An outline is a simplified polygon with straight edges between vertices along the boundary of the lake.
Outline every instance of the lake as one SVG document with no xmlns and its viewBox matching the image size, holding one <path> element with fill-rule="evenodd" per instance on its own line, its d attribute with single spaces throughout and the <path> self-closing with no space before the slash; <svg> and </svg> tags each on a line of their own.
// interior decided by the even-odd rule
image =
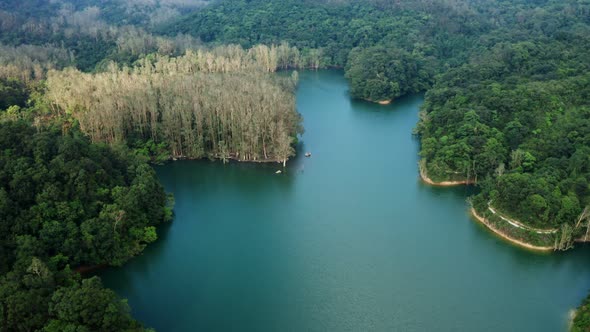
<svg viewBox="0 0 590 332">
<path fill-rule="evenodd" d="M 302 136 L 297 158 L 290 160 L 283 174 L 274 174 L 283 167 L 278 164 L 249 164 L 202 161 L 177 161 L 155 168 L 166 190 L 175 194 L 175 220 L 159 229 L 159 240 L 123 267 L 106 269 L 100 273 L 106 285 L 129 300 L 134 316 L 147 326 L 163 331 L 563 331 L 567 329 L 568 312 L 579 304 L 590 288 L 590 249 L 583 246 L 566 253 L 539 254 L 518 248 L 500 239 L 470 218 L 466 200 L 472 188 L 434 188 L 421 184 L 418 175 L 419 140 L 412 135 L 423 96 L 406 97 L 386 106 L 349 100 L 347 82 L 340 71 L 301 72 L 297 100 L 298 111 L 303 115 L 306 132 Z M 307 150 L 313 154 L 309 159 L 302 156 Z"/>
</svg>

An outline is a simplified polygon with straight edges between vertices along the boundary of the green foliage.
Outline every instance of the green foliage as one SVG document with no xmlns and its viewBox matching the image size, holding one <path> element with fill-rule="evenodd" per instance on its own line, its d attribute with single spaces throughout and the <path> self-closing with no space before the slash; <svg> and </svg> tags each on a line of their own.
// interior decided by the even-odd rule
<svg viewBox="0 0 590 332">
<path fill-rule="evenodd" d="M 68 268 L 60 270 L 51 263 L 46 265 L 37 257 L 27 260 L 23 258 L 15 265 L 15 269 L 0 278 L 0 329 L 4 331 L 92 331 L 143 331 L 141 325 L 130 317 L 130 311 L 126 301 L 119 299 L 113 291 L 104 288 L 97 277 L 81 280 L 77 274 L 73 274 Z"/>
<path fill-rule="evenodd" d="M 474 54 L 469 62 L 442 75 L 432 89 L 427 93 L 419 128 L 423 145 L 421 155 L 426 159 L 428 171 L 442 179 L 449 178 L 448 174 L 456 174 L 461 177 L 481 180 L 486 177 L 494 178 L 488 185 L 482 186 L 481 196 L 485 201 L 492 200 L 495 208 L 525 223 L 542 228 L 559 228 L 560 247 L 569 247 L 569 241 L 579 236 L 585 229 L 574 227 L 584 207 L 590 204 L 588 181 L 590 173 L 588 156 L 590 152 L 590 77 L 587 59 L 590 49 L 590 38 L 573 23 L 580 19 L 573 15 L 567 23 L 553 31 L 550 37 L 533 28 L 523 26 L 531 35 L 530 40 L 497 44 L 488 52 L 482 51 Z M 514 33 L 505 32 L 504 38 L 510 39 Z M 555 7 L 547 7 L 551 11 L 556 11 Z"/>
<path fill-rule="evenodd" d="M 120 300 L 113 291 L 104 289 L 100 281 L 96 276 L 76 283 L 68 287 L 60 287 L 52 294 L 49 306 L 49 313 L 52 318 L 44 328 L 44 331 L 64 331 L 68 330 L 77 331 L 110 331 L 140 329 L 138 323 L 133 320 L 130 315 L 130 310 L 125 300 Z"/>
<path fill-rule="evenodd" d="M 8 109 L 11 106 L 24 107 L 28 97 L 28 93 L 23 83 L 15 79 L 0 79 L 0 111 Z"/>
<path fill-rule="evenodd" d="M 349 80 L 351 87 L 350 92 L 353 97 L 374 101 L 391 100 L 405 94 L 418 92 L 426 89 L 432 82 L 432 74 L 433 70 L 431 67 L 432 59 L 426 59 L 420 55 L 412 55 L 402 49 L 380 45 L 368 48 L 355 48 L 350 53 L 346 69 L 346 76 Z"/>
<path fill-rule="evenodd" d="M 82 280 L 71 272 L 69 266 L 106 264 L 119 265 L 141 252 L 145 245 L 157 239 L 155 226 L 171 217 L 169 201 L 151 168 L 124 150 L 118 151 L 105 146 L 93 145 L 73 127 L 63 136 L 60 130 L 36 128 L 25 122 L 0 122 L 0 274 L 0 330 L 17 331 L 101 331 L 142 330 L 141 326 L 131 318 L 127 304 L 118 299 L 112 291 L 104 289 L 97 278 Z"/>
<path fill-rule="evenodd" d="M 58 254 L 64 255 L 72 266 L 100 264 L 119 265 L 140 252 L 145 245 L 144 227 L 156 225 L 163 221 L 165 216 L 166 195 L 150 167 L 121 152 L 101 146 L 92 145 L 74 129 L 69 134 L 62 136 L 60 132 L 53 130 L 43 130 L 39 132 L 25 123 L 8 123 L 0 124 L 0 195 L 7 197 L 0 212 L 2 232 L 0 236 L 4 263 L 14 261 L 19 254 L 19 240 L 26 236 L 34 240 L 36 253 L 48 258 Z M 7 271 L 11 265 L 3 264 L 0 270 Z"/>
<path fill-rule="evenodd" d="M 319 49 L 322 53 L 320 67 L 346 67 L 346 73 L 351 85 L 351 93 L 354 97 L 376 101 L 393 99 L 401 95 L 427 89 L 432 83 L 434 75 L 450 65 L 461 63 L 466 59 L 468 46 L 474 42 L 478 34 L 488 30 L 491 23 L 484 16 L 472 10 L 466 10 L 459 5 L 442 2 L 426 2 L 418 1 L 399 3 L 364 0 L 358 1 L 341 1 L 334 3 L 329 1 L 267 0 L 227 0 L 215 3 L 163 28 L 163 32 L 173 35 L 179 32 L 190 34 L 208 43 L 237 43 L 247 47 L 260 43 L 275 44 L 285 41 L 301 50 L 305 56 L 313 49 Z"/>
<path fill-rule="evenodd" d="M 128 145 L 135 151 L 137 155 L 147 158 L 151 160 L 157 164 L 161 164 L 168 160 L 170 156 L 169 149 L 166 143 L 164 142 L 155 143 L 153 139 L 144 140 L 140 138 L 133 138 L 128 140 Z"/>
<path fill-rule="evenodd" d="M 571 328 L 571 332 L 586 332 L 590 331 L 590 296 L 588 296 L 579 307 L 578 307 L 573 320 Z"/>
<path fill-rule="evenodd" d="M 517 230 L 490 216 L 500 229 L 526 241 L 568 248 L 580 233 L 579 216 L 590 203 L 590 50 L 590 5 L 588 1 L 524 0 L 505 1 L 265 0 L 221 0 L 156 29 L 166 36 L 154 36 L 145 31 L 189 9 L 169 1 L 141 2 L 139 7 L 134 1 L 7 0 L 0 2 L 0 43 L 14 46 L 0 46 L 0 123 L 0 148 L 0 274 L 0 315 L 3 329 L 61 331 L 136 329 L 126 307 L 94 281 L 83 282 L 70 276 L 66 264 L 121 264 L 156 239 L 155 225 L 173 214 L 151 170 L 139 158 L 160 162 L 173 156 L 261 159 L 290 157 L 300 118 L 288 116 L 285 125 L 277 126 L 273 117 L 253 116 L 249 121 L 233 121 L 237 114 L 245 118 L 252 115 L 241 108 L 249 96 L 257 106 L 275 87 L 277 96 L 293 89 L 275 82 L 264 86 L 268 77 L 208 74 L 206 85 L 191 81 L 193 73 L 155 84 L 143 84 L 122 67 L 143 63 L 146 70 L 156 64 L 154 53 L 172 57 L 199 46 L 199 39 L 210 44 L 236 43 L 246 47 L 262 44 L 280 47 L 258 47 L 253 53 L 267 71 L 291 68 L 344 67 L 353 97 L 377 101 L 394 99 L 405 94 L 428 90 L 419 126 L 424 164 L 432 180 L 477 180 L 482 192 L 472 200 L 479 211 L 485 211 L 490 200 L 503 213 L 535 227 L 560 229 L 557 236 Z M 61 111 L 77 115 L 76 121 L 49 110 L 43 85 L 29 82 L 45 78 L 48 71 L 69 65 L 85 71 L 105 71 L 104 75 L 71 75 L 62 89 L 53 89 L 53 99 L 80 90 L 76 97 L 92 108 L 62 107 Z M 10 120 L 27 119 L 45 123 L 50 113 L 72 130 L 62 137 L 59 132 L 35 129 Z M 97 141 L 125 141 L 136 153 L 92 145 L 77 131 L 77 122 Z M 213 99 L 206 111 L 193 112 L 194 103 L 195 90 L 226 100 L 225 106 Z M 587 300 L 575 318 L 574 331 L 588 330 Z M 109 83 L 94 87 L 100 77 L 110 77 L 108 71 L 120 73 L 118 86 Z M 119 92 L 120 105 L 131 105 L 124 113 L 109 104 Z M 199 58 L 210 65 L 206 72 L 228 71 L 210 68 L 224 62 Z M 137 83 L 149 95 L 122 90 Z M 159 63 L 176 66 L 175 59 Z M 88 302 L 88 297 L 97 297 L 97 303 Z M 99 321 L 95 311 L 107 319 Z M 120 64 L 112 70 L 111 60 Z"/>
</svg>

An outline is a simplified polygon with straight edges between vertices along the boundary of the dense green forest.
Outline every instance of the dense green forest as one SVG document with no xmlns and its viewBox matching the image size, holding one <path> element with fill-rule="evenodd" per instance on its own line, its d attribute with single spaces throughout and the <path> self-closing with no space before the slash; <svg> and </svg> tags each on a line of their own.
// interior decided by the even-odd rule
<svg viewBox="0 0 590 332">
<path fill-rule="evenodd" d="M 488 203 L 508 215 L 534 227 L 545 229 L 560 229 L 557 248 L 564 249 L 570 248 L 577 237 L 585 239 L 590 225 L 585 208 L 590 204 L 590 193 L 589 189 L 590 97 L 589 27 L 573 17 L 549 35 L 539 31 L 533 32 L 524 42 L 518 38 L 499 43 L 489 50 L 474 54 L 469 62 L 442 75 L 427 93 L 419 130 L 422 138 L 422 155 L 429 176 L 435 180 L 456 179 L 470 179 L 477 182 L 482 191 L 473 201 L 480 211 L 486 211 Z"/>
<path fill-rule="evenodd" d="M 512 236 L 564 250 L 573 247 L 575 240 L 587 240 L 590 227 L 590 9 L 589 1 L 523 0 L 425 0 L 403 1 L 373 0 L 218 0 L 214 2 L 178 0 L 144 1 L 9 0 L 0 2 L 0 249 L 0 330 L 101 330 L 142 329 L 129 315 L 129 308 L 95 278 L 83 280 L 69 270 L 83 265 L 120 265 L 156 238 L 155 225 L 170 218 L 165 195 L 146 162 L 186 157 L 284 162 L 293 155 L 298 133 L 303 131 L 293 96 L 297 75 L 279 77 L 272 72 L 290 69 L 342 68 L 350 84 L 351 97 L 373 101 L 392 101 L 408 93 L 427 92 L 417 132 L 420 136 L 424 171 L 434 181 L 456 180 L 476 182 L 481 192 L 471 200 L 478 211 L 484 213 L 491 207 L 534 228 L 557 230 L 546 237 L 516 230 Z M 584 310 L 576 317 L 575 328 L 588 329 Z"/>
<path fill-rule="evenodd" d="M 0 124 L 0 274 L 0 305 L 1 329 L 7 331 L 29 331 L 43 329 L 50 331 L 74 331 L 140 329 L 140 325 L 131 318 L 126 303 L 118 299 L 112 291 L 103 288 L 97 278 L 83 280 L 70 269 L 90 265 L 120 265 L 141 252 L 145 245 L 157 239 L 155 226 L 171 218 L 166 196 L 151 167 L 124 150 L 117 150 L 104 146 L 92 144 L 75 128 L 64 134 L 57 128 L 35 128 L 25 121 L 7 121 Z"/>
<path fill-rule="evenodd" d="M 586 34 L 569 43 L 561 41 L 539 43 L 525 42 L 502 45 L 473 62 L 446 73 L 428 93 L 419 130 L 422 135 L 422 156 L 425 160 L 429 175 L 434 179 L 471 178 L 479 182 L 483 192 L 475 198 L 479 206 L 489 201 L 506 214 L 539 228 L 574 227 L 570 240 L 583 235 L 587 231 L 582 211 L 590 202 L 588 182 L 589 177 L 590 109 L 590 78 L 586 61 L 589 42 Z M 566 50 L 573 53 L 565 60 L 560 54 Z"/>
<path fill-rule="evenodd" d="M 350 80 L 352 96 L 375 101 L 392 99 L 408 93 L 421 91 L 430 86 L 436 73 L 465 61 L 468 47 L 474 43 L 479 35 L 489 29 L 489 23 L 462 2 L 456 3 L 418 1 L 414 2 L 342 1 L 338 2 L 322 1 L 235 0 L 217 2 L 176 22 L 170 23 L 159 31 L 173 35 L 179 32 L 190 34 L 208 43 L 237 43 L 247 47 L 258 43 L 271 44 L 285 41 L 300 49 L 304 56 L 318 59 L 318 67 L 346 67 L 347 76 Z"/>
</svg>

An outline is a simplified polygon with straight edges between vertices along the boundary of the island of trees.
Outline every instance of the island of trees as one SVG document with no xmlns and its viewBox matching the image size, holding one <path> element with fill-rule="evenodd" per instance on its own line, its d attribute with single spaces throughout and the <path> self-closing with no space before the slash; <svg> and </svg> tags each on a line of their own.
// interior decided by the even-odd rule
<svg viewBox="0 0 590 332">
<path fill-rule="evenodd" d="M 0 330 L 138 330 L 143 328 L 129 316 L 129 308 L 95 278 L 83 279 L 71 270 L 85 265 L 121 265 L 155 239 L 157 225 L 171 218 L 170 204 L 147 163 L 182 158 L 283 162 L 293 156 L 298 134 L 303 130 L 293 97 L 298 74 L 276 75 L 275 70 L 342 68 L 349 82 L 351 97 L 377 102 L 393 102 L 405 94 L 425 92 L 425 101 L 416 131 L 421 140 L 421 174 L 433 183 L 471 183 L 479 186 L 479 193 L 471 199 L 475 213 L 501 234 L 534 247 L 567 250 L 590 237 L 590 3 L 584 1 L 526 0 L 389 1 L 385 0 L 295 0 L 139 1 L 7 0 L 0 3 L 0 246 Z M 575 317 L 573 330 L 588 330 L 587 301 Z"/>
</svg>

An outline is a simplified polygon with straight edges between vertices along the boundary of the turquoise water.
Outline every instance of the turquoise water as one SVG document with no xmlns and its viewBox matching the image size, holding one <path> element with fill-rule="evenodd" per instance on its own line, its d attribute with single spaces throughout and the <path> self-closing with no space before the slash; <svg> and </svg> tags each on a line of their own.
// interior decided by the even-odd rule
<svg viewBox="0 0 590 332">
<path fill-rule="evenodd" d="M 512 247 L 469 218 L 466 200 L 468 188 L 432 188 L 419 183 L 417 164 L 418 140 L 410 134 L 418 119 L 418 109 L 423 100 L 421 96 L 407 97 L 387 106 L 351 101 L 341 71 L 301 72 L 297 101 L 298 110 L 303 114 L 305 129 L 298 158 L 289 162 L 286 172 L 276 175 L 279 165 L 227 164 L 205 161 L 186 161 L 170 163 L 156 168 L 162 183 L 176 198 L 175 221 L 161 228 L 159 241 L 122 268 L 111 268 L 101 273 L 105 284 L 130 301 L 134 315 L 146 325 L 164 331 L 565 331 L 569 309 L 576 307 L 590 288 L 590 250 L 586 247 L 562 254 L 539 254 Z M 311 158 L 302 157 L 305 150 L 313 153 Z"/>
</svg>

